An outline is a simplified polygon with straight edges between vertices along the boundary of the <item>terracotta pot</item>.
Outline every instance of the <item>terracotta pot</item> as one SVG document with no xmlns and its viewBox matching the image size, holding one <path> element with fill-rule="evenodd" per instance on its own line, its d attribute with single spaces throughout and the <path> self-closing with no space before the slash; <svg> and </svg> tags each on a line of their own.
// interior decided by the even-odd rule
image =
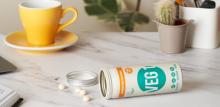
<svg viewBox="0 0 220 107">
<path fill-rule="evenodd" d="M 158 30 L 160 37 L 160 47 L 161 51 L 165 52 L 166 53 L 179 53 L 184 52 L 185 48 L 187 34 L 188 28 L 188 23 L 190 22 L 186 21 L 182 21 L 184 23 L 180 23 L 181 21 L 178 21 L 178 25 L 167 25 L 157 22 L 158 26 Z"/>
</svg>

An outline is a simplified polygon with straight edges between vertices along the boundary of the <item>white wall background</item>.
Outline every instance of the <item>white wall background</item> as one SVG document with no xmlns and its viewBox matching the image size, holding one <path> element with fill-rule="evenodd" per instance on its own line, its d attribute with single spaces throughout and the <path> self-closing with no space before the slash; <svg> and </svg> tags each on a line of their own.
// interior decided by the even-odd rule
<svg viewBox="0 0 220 107">
<path fill-rule="evenodd" d="M 88 31 L 97 31 L 101 32 L 108 31 L 108 32 L 115 31 L 119 31 L 118 27 L 114 24 L 107 24 L 101 21 L 96 19 L 95 17 L 91 17 L 86 14 L 84 10 L 84 5 L 83 0 L 61 0 L 59 1 L 63 2 L 64 7 L 73 6 L 77 8 L 79 12 L 79 17 L 76 23 L 67 28 L 67 29 L 75 32 Z M 14 31 L 18 31 L 22 30 L 22 25 L 21 27 L 18 11 L 18 6 L 16 5 L 25 0 L 0 0 L 0 32 L 6 34 Z M 153 8 L 154 10 L 154 5 L 153 5 L 157 0 L 142 0 L 141 11 L 142 13 L 147 15 L 153 18 L 154 13 Z M 137 31 L 156 31 L 156 25 L 152 22 L 146 25 L 142 25 L 137 27 Z M 126 4 L 129 5 L 129 8 L 134 9 L 136 5 L 136 1 L 138 0 L 125 0 Z M 70 17 L 70 14 L 69 16 L 66 17 Z"/>
<path fill-rule="evenodd" d="M 88 31 L 103 32 L 107 31 L 108 32 L 114 31 L 115 32 L 120 31 L 116 25 L 114 24 L 107 24 L 99 20 L 94 17 L 91 17 L 86 14 L 84 10 L 84 5 L 83 0 L 59 0 L 63 3 L 64 7 L 73 6 L 77 8 L 79 12 L 79 17 L 76 23 L 75 23 L 67 28 L 69 30 L 76 32 Z M 25 0 L 0 0 L 0 32 L 6 34 L 14 31 L 18 31 L 22 30 L 22 27 L 20 23 L 18 11 L 18 6 L 16 5 Z M 146 15 L 148 15 L 152 20 L 154 16 L 154 3 L 158 1 L 159 0 L 142 0 L 141 8 L 141 12 Z M 156 31 L 156 25 L 152 22 L 150 22 L 150 23 L 146 25 L 142 25 L 137 27 L 136 31 L 146 31 L 144 32 L 151 31 Z M 124 0 L 130 9 L 134 9 L 136 5 L 136 1 L 138 0 Z M 220 0 L 215 0 L 217 3 L 219 7 L 220 4 Z M 68 19 L 68 18 L 70 15 L 65 18 Z"/>
</svg>

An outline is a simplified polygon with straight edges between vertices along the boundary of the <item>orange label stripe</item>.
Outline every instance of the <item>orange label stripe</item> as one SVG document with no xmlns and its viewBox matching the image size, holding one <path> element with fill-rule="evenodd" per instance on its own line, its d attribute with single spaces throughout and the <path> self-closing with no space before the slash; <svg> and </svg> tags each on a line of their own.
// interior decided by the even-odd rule
<svg viewBox="0 0 220 107">
<path fill-rule="evenodd" d="M 124 97 L 125 95 L 126 87 L 126 83 L 123 69 L 120 67 L 118 67 L 117 70 L 119 77 L 120 82 L 120 86 L 119 97 Z"/>
</svg>

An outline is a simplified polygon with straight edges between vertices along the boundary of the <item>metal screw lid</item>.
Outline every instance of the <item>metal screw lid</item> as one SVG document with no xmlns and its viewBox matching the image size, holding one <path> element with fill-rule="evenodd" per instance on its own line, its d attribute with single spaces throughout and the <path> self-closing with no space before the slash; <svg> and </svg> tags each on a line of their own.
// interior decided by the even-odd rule
<svg viewBox="0 0 220 107">
<path fill-rule="evenodd" d="M 87 71 L 74 71 L 69 73 L 66 75 L 67 83 L 68 81 L 69 85 L 74 86 L 84 86 L 82 87 L 86 86 L 84 87 L 96 85 L 98 82 L 98 78 L 96 77 L 98 77 L 96 73 L 91 72 Z"/>
</svg>

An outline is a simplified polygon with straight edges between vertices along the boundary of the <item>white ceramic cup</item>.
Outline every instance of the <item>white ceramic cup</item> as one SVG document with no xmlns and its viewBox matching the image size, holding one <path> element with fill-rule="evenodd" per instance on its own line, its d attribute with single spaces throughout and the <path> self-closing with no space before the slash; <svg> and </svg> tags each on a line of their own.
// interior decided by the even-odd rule
<svg viewBox="0 0 220 107">
<path fill-rule="evenodd" d="M 218 25 L 218 9 L 207 9 L 203 8 L 185 7 L 181 7 L 181 14 L 183 18 L 188 20 L 192 20 L 192 22 L 189 28 L 189 32 L 187 41 L 187 45 L 188 47 L 197 48 L 210 49 L 217 48 L 219 45 Z"/>
</svg>

